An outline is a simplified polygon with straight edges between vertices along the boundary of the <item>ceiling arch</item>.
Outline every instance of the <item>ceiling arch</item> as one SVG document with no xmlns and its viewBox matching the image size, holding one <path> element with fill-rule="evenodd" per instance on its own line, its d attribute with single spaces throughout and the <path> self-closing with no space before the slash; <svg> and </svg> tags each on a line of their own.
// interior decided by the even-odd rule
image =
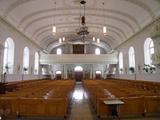
<svg viewBox="0 0 160 120">
<path fill-rule="evenodd" d="M 43 26 L 35 30 L 33 34 L 31 36 L 33 39 L 35 36 L 35 39 L 37 35 L 38 36 L 42 31 L 46 29 L 50 29 L 51 31 L 52 24 L 48 24 L 48 25 Z M 105 25 L 108 27 L 114 29 L 118 32 L 123 36 L 123 38 L 127 39 L 127 36 L 122 29 L 116 26 L 111 25 L 107 24 Z M 87 25 L 97 27 L 102 27 L 103 25 L 104 24 L 90 23 Z M 56 26 L 62 25 L 66 25 L 68 23 L 63 23 L 59 24 L 56 24 Z M 70 23 L 70 25 L 77 24 L 76 22 L 72 22 L 74 23 Z"/>
<path fill-rule="evenodd" d="M 54 16 L 53 11 L 55 12 L 55 11 L 59 13 L 59 12 L 68 11 L 67 13 L 63 13 L 63 15 L 71 15 L 71 13 L 69 13 L 70 10 L 75 11 L 78 9 L 76 8 L 58 8 L 60 9 L 50 8 L 52 9 L 40 10 L 42 11 L 37 11 L 22 18 L 21 21 L 20 21 L 18 26 L 20 27 L 22 25 L 26 22 L 31 20 L 32 19 L 36 16 L 36 17 L 41 16 L 44 14 L 49 13 L 53 13 L 50 15 Z M 123 19 L 123 17 L 124 17 L 131 21 L 139 28 L 140 28 L 140 26 L 137 20 L 132 16 L 126 13 L 120 11 L 109 9 L 104 9 L 104 10 L 101 8 L 97 8 L 96 10 L 93 8 L 87 8 L 87 11 L 97 11 L 103 13 L 103 12 L 108 13 L 114 14 L 117 15 L 121 15 Z M 74 15 L 77 13 L 73 14 L 72 12 L 72 15 Z M 79 9 L 78 10 L 79 12 Z"/>
<path fill-rule="evenodd" d="M 116 20 L 117 22 L 121 22 L 121 24 L 125 24 L 129 29 L 130 27 L 130 29 L 134 34 L 135 32 L 135 30 L 131 24 L 127 21 L 118 17 L 107 15 L 105 17 L 107 18 Z M 51 18 L 52 20 L 53 16 L 43 16 L 39 18 L 35 18 L 37 19 L 31 21 L 25 25 L 24 30 L 24 32 L 35 23 L 44 19 Z M 86 16 L 97 16 L 102 18 L 102 20 L 104 16 L 102 15 L 92 14 L 86 14 Z M 55 16 L 61 17 L 59 16 L 65 16 L 63 14 L 59 14 Z"/>
<path fill-rule="evenodd" d="M 56 16 L 56 22 L 57 31 L 56 35 L 54 39 L 58 39 L 61 35 L 65 35 L 71 40 L 77 38 L 76 34 L 75 29 L 79 27 L 78 21 L 80 9 L 79 0 L 21 0 L 0 0 L 0 10 L 1 8 L 0 17 L 1 17 L 8 22 L 25 35 L 30 38 L 33 42 L 37 44 L 41 47 L 42 46 L 46 47 L 48 42 L 54 40 L 52 39 L 47 40 L 47 36 L 51 36 L 51 32 L 52 22 L 53 16 Z M 104 45 L 110 44 L 112 48 L 117 48 L 120 44 L 124 42 L 129 38 L 134 35 L 156 19 L 160 16 L 160 0 L 87 0 L 86 9 L 86 24 L 88 27 L 90 34 L 88 37 L 93 37 L 94 34 L 102 40 L 102 42 L 107 42 Z M 109 32 L 108 36 L 104 36 L 102 32 L 102 28 L 105 24 L 108 28 Z M 58 3 L 55 11 L 54 1 Z M 105 2 L 105 5 L 103 7 L 102 2 Z M 106 20 L 104 23 L 104 19 Z"/>
<path fill-rule="evenodd" d="M 6 11 L 4 13 L 5 17 L 6 16 L 12 11 L 18 7 L 29 2 L 35 1 L 37 0 L 17 0 L 17 1 L 10 5 Z M 139 0 L 119 0 L 121 1 L 125 1 L 133 4 L 142 8 L 150 14 L 150 16 L 152 16 L 153 18 L 154 14 L 150 8 L 142 2 Z"/>
<path fill-rule="evenodd" d="M 118 40 L 114 38 L 114 41 L 121 42 L 121 40 L 120 41 L 121 38 L 122 37 L 118 35 L 120 34 L 115 31 L 111 29 L 109 29 L 109 32 L 113 33 L 111 34 L 115 34 L 119 37 L 118 38 L 120 38 L 120 39 L 118 39 Z M 94 37 L 92 36 L 98 37 L 97 33 L 91 32 L 93 33 L 89 33 L 92 34 L 88 36 L 90 36 Z M 49 29 L 45 31 L 42 31 L 44 32 L 39 35 L 42 35 L 44 33 L 49 33 L 47 32 L 51 30 Z M 40 42 L 45 40 L 46 39 L 42 38 L 38 41 Z M 59 37 L 54 39 L 58 40 L 56 41 L 58 41 Z M 73 36 L 77 36 L 77 37 L 79 36 L 75 35 Z M 69 26 L 72 27 L 74 26 Z M 102 38 L 101 36 L 100 38 Z M 51 35 L 51 34 L 50 33 L 50 35 Z M 94 34 L 94 35 L 93 36 L 93 34 Z M 109 36 L 109 35 L 108 34 L 108 36 Z M 53 35 L 53 37 L 54 37 L 54 36 Z M 113 37 L 113 36 L 112 35 L 112 37 Z"/>
<path fill-rule="evenodd" d="M 118 42 L 118 41 L 115 40 L 115 38 L 113 38 L 113 36 L 108 35 L 106 36 L 100 40 L 104 43 L 107 43 L 105 45 L 108 46 L 109 44 L 110 47 L 111 48 L 112 48 L 111 45 L 112 46 Z M 47 41 L 51 41 L 51 43 L 58 43 L 58 39 L 54 39 L 53 36 L 49 35 L 48 35 L 41 40 L 43 41 L 39 41 L 43 44 Z M 92 41 L 92 40 L 91 36 L 89 39 L 87 36 L 86 40 L 89 41 L 87 40 L 91 41 Z M 75 38 L 78 39 L 80 38 Z M 109 43 L 108 45 L 108 42 L 110 42 Z M 48 46 L 47 44 L 46 46 Z M 49 44 L 50 44 L 50 43 L 49 42 Z"/>
<path fill-rule="evenodd" d="M 123 1 L 131 2 L 133 4 L 138 6 L 142 8 L 149 13 L 149 14 L 153 19 L 154 17 L 154 13 L 153 12 L 149 7 L 139 0 L 125 0 Z"/>
</svg>

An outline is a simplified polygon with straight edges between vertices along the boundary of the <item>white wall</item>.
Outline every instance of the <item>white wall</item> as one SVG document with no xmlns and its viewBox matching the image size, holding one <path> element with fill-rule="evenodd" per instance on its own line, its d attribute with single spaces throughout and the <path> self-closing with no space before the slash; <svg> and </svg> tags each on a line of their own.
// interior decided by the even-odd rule
<svg viewBox="0 0 160 120">
<path fill-rule="evenodd" d="M 34 73 L 32 72 L 31 74 L 31 69 L 35 70 L 34 69 L 34 55 L 36 51 L 37 53 L 40 49 L 26 37 L 19 32 L 13 27 L 8 24 L 1 19 L 0 20 L 0 44 L 4 45 L 5 41 L 8 37 L 11 37 L 14 41 L 15 45 L 14 62 L 14 70 L 13 74 L 7 74 L 7 80 L 5 80 L 9 82 L 11 81 L 15 81 L 22 80 L 22 76 L 23 58 L 23 50 L 25 46 L 28 46 L 30 50 L 30 59 L 29 74 L 24 77 L 25 80 L 38 79 L 43 77 L 39 75 L 33 75 Z M 0 58 L 0 74 L 2 74 L 3 66 L 3 51 L 1 51 Z M 18 68 L 20 65 L 20 69 L 18 72 Z"/>
<path fill-rule="evenodd" d="M 143 70 L 144 64 L 144 43 L 146 39 L 146 38 L 151 37 L 151 33 L 153 32 L 153 25 L 155 25 L 156 24 L 152 24 L 148 26 L 140 32 L 136 34 L 136 35 L 131 38 L 126 42 L 119 47 L 118 50 L 119 52 L 123 52 L 123 57 L 124 69 L 127 68 L 127 72 L 129 67 L 128 51 L 130 46 L 133 46 L 135 50 L 135 58 L 136 68 L 135 66 L 136 70 L 136 79 L 139 80 L 149 80 L 156 81 L 160 82 L 160 71 L 157 67 L 156 73 L 154 74 L 146 73 L 145 74 Z M 128 72 L 124 74 L 116 75 L 117 78 L 126 79 L 133 79 L 133 80 L 135 79 L 135 75 L 129 74 L 128 73 Z M 155 44 L 156 48 L 157 46 L 158 45 L 159 48 L 160 46 L 160 45 Z M 139 65 L 141 69 L 139 70 L 138 71 L 138 67 Z"/>
</svg>

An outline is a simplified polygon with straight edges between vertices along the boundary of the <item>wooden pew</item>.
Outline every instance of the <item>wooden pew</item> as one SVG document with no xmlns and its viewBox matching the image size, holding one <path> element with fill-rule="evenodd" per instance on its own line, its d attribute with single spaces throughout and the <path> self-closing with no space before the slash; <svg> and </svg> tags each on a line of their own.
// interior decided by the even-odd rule
<svg viewBox="0 0 160 120">
<path fill-rule="evenodd" d="M 148 96 L 147 98 L 147 95 L 144 99 L 144 104 L 145 104 L 144 108 L 145 110 L 145 114 L 149 116 L 155 116 L 159 115 L 160 117 L 160 96 Z"/>
<path fill-rule="evenodd" d="M 104 104 L 104 100 L 112 99 L 103 91 L 107 90 L 108 91 L 117 98 L 123 101 L 125 104 L 120 107 L 118 112 L 120 117 L 136 117 L 148 115 L 160 115 L 160 98 L 159 100 L 160 95 L 156 92 L 154 92 L 151 90 L 149 89 L 154 88 L 155 83 L 151 83 L 153 84 L 147 82 L 139 81 L 134 82 L 126 80 L 119 81 L 115 80 L 90 80 L 86 80 L 88 81 L 84 81 L 84 85 L 87 90 L 88 93 L 91 101 L 97 113 L 97 116 L 101 117 L 105 117 L 109 116 L 109 108 Z M 144 89 L 145 86 L 150 87 L 148 90 Z M 140 84 L 137 83 L 139 82 Z"/>
<path fill-rule="evenodd" d="M 6 116 L 9 117 L 14 117 L 14 119 L 17 115 L 17 114 L 25 117 L 26 116 L 40 116 L 62 117 L 67 117 L 68 107 L 71 98 L 70 95 L 74 87 L 75 82 L 73 81 L 67 80 L 69 81 L 37 81 L 37 83 L 35 82 L 19 83 L 21 84 L 19 89 L 17 91 L 11 92 L 6 93 L 8 94 L 2 95 L 0 97 L 0 115 L 5 115 L 4 113 L 6 112 Z"/>
</svg>

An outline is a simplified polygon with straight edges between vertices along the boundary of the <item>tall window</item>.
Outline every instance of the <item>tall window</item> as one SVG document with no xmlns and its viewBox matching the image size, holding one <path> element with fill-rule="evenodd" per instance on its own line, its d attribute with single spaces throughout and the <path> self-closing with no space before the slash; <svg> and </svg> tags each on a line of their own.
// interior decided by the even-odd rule
<svg viewBox="0 0 160 120">
<path fill-rule="evenodd" d="M 13 73 L 14 61 L 14 46 L 15 48 L 14 42 L 12 38 L 7 38 L 4 45 L 4 51 L 3 66 L 3 73 L 6 73 L 4 72 L 11 74 Z"/>
<path fill-rule="evenodd" d="M 95 54 L 98 55 L 100 55 L 100 49 L 98 48 L 95 49 Z"/>
<path fill-rule="evenodd" d="M 147 38 L 144 44 L 144 61 L 146 65 L 152 65 L 152 61 L 151 58 L 154 53 L 154 44 L 152 39 L 151 38 Z"/>
<path fill-rule="evenodd" d="M 134 67 L 135 69 L 135 52 L 133 47 L 130 47 L 129 50 L 129 67 Z"/>
<path fill-rule="evenodd" d="M 38 74 L 39 68 L 39 56 L 38 52 L 35 53 L 35 57 L 34 70 L 34 74 Z"/>
<path fill-rule="evenodd" d="M 27 47 L 25 47 L 23 53 L 23 72 L 24 74 L 28 74 L 29 72 L 29 56 L 30 52 L 29 54 L 29 48 Z"/>
<path fill-rule="evenodd" d="M 120 73 L 123 73 L 123 53 L 121 51 L 119 54 L 119 69 Z"/>
<path fill-rule="evenodd" d="M 62 51 L 59 47 L 57 50 L 57 55 L 61 55 L 62 53 Z"/>
</svg>

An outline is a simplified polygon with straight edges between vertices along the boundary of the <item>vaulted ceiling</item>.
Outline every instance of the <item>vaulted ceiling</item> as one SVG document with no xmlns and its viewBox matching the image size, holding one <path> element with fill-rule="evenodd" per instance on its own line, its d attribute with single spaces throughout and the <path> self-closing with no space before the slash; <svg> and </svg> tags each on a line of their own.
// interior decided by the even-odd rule
<svg viewBox="0 0 160 120">
<path fill-rule="evenodd" d="M 65 37 L 67 42 L 68 40 L 70 44 L 77 42 L 82 38 L 76 34 L 76 30 L 79 26 L 80 6 L 80 1 L 82 0 L 0 0 L 0 16 L 15 27 L 41 47 L 47 50 L 51 50 L 53 48 L 66 43 L 58 43 L 59 37 Z M 160 16 L 160 0 L 86 0 L 86 24 L 88 27 L 90 34 L 86 38 L 86 40 L 92 40 L 92 37 L 101 38 L 101 44 L 93 43 L 104 48 L 109 49 L 113 49 L 125 41 L 144 27 Z M 52 28 L 54 18 L 55 20 L 55 24 L 57 28 L 57 32 L 55 36 L 52 35 Z M 107 35 L 103 35 L 102 28 L 105 24 L 108 28 L 108 32 Z M 54 3 L 56 1 L 56 8 Z M 104 7 L 103 3 L 104 1 Z"/>
</svg>

